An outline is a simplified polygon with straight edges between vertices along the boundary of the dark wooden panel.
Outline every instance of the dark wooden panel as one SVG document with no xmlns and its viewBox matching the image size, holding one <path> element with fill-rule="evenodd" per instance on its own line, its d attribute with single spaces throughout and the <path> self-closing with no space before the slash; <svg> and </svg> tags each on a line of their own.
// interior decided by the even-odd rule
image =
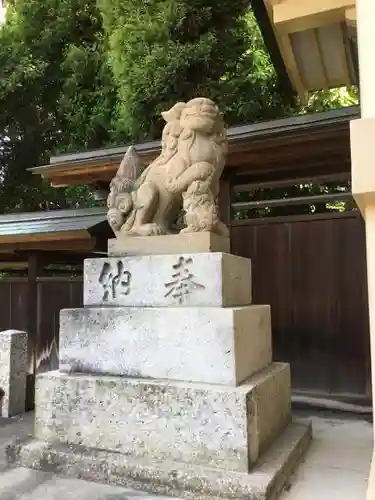
<svg viewBox="0 0 375 500">
<path fill-rule="evenodd" d="M 1 306 L 0 323 L 0 331 L 7 330 L 9 328 L 11 311 L 10 291 L 9 284 L 4 282 L 5 281 L 0 280 L 0 302 Z"/>
<path fill-rule="evenodd" d="M 5 279 L 0 279 L 0 302 L 1 306 L 0 321 L 0 331 L 11 329 L 15 329 L 28 332 L 29 305 L 28 300 L 29 294 L 27 278 L 7 278 Z M 28 364 L 27 393 L 32 394 L 34 390 L 33 377 L 33 353 L 34 345 L 32 336 L 28 336 Z M 29 408 L 28 402 L 30 398 L 26 397 L 26 406 Z"/>
<path fill-rule="evenodd" d="M 38 336 L 37 363 L 36 362 L 37 372 L 43 372 L 56 369 L 58 368 L 59 322 L 59 314 L 61 309 L 70 308 L 81 307 L 83 299 L 83 285 L 82 278 L 40 278 L 38 281 L 38 310 L 37 319 Z"/>
<path fill-rule="evenodd" d="M 13 278 L 9 279 L 0 279 L 0 302 L 1 306 L 0 323 L 0 332 L 9 329 L 27 330 L 27 298 L 28 292 L 26 279 Z"/>
<path fill-rule="evenodd" d="M 9 286 L 10 303 L 11 305 L 9 319 L 9 328 L 28 332 L 27 331 L 27 327 L 28 323 L 27 319 L 28 311 L 28 287 L 26 279 L 22 281 L 10 283 Z M 29 371 L 32 370 L 32 343 L 30 340 L 29 349 Z"/>
<path fill-rule="evenodd" d="M 332 216 L 310 216 L 265 220 L 248 220 L 232 226 L 232 248 L 234 253 L 252 258 L 253 264 L 254 303 L 271 303 L 272 313 L 274 352 L 275 359 L 291 362 L 294 389 L 353 397 L 370 398 L 369 385 L 370 375 L 368 309 L 366 275 L 364 222 L 356 211 Z"/>
<path fill-rule="evenodd" d="M 11 329 L 19 329 L 27 332 L 30 325 L 30 314 L 36 317 L 37 336 L 29 335 L 29 355 L 26 405 L 28 409 L 32 409 L 34 397 L 34 355 L 36 351 L 36 363 L 37 371 L 41 372 L 56 369 L 58 365 L 59 317 L 59 311 L 64 308 L 82 307 L 83 297 L 83 285 L 82 278 L 56 277 L 51 278 L 43 277 L 36 280 L 37 297 L 35 303 L 36 311 L 30 311 L 30 288 L 27 278 L 14 278 L 0 279 L 0 302 L 1 306 L 0 323 L 0 331 Z M 38 345 L 34 344 L 37 338 Z"/>
</svg>

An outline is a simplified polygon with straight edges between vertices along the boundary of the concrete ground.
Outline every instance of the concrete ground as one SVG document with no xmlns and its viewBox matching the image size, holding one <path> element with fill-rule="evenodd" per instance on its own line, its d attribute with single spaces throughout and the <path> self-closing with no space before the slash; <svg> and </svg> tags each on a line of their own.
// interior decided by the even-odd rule
<svg viewBox="0 0 375 500">
<path fill-rule="evenodd" d="M 292 481 L 292 485 L 282 496 L 281 500 L 314 500 L 328 498 L 332 500 L 358 500 L 365 499 L 366 489 L 372 451 L 372 425 L 363 419 L 326 413 L 310 414 L 305 413 L 301 416 L 310 418 L 313 423 L 314 440 L 304 462 L 300 467 Z M 10 420 L 0 419 L 0 500 L 132 500 L 157 498 L 163 500 L 163 497 L 117 487 L 94 484 L 84 481 L 60 478 L 52 474 L 34 471 L 22 468 L 8 469 L 5 462 L 4 445 L 17 436 L 24 437 L 32 433 L 32 415 L 28 414 L 20 418 Z"/>
<path fill-rule="evenodd" d="M 292 479 L 290 489 L 283 494 L 280 500 L 316 500 L 320 499 L 339 500 L 365 500 L 373 446 L 373 431 L 372 424 L 361 418 L 334 413 L 317 413 L 312 416 L 307 413 L 303 413 L 312 421 L 313 429 L 313 440 L 304 461 L 300 466 Z"/>
</svg>

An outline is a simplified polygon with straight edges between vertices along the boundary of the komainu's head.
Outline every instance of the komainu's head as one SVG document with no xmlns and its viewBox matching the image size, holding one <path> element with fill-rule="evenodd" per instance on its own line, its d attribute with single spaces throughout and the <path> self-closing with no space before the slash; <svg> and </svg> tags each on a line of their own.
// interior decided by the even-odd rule
<svg viewBox="0 0 375 500">
<path fill-rule="evenodd" d="M 207 98 L 195 98 L 186 103 L 185 107 L 182 111 L 180 121 L 181 125 L 184 129 L 188 129 L 210 135 L 224 132 L 224 123 L 219 109 L 214 102 Z"/>
<path fill-rule="evenodd" d="M 209 149 L 213 149 L 211 157 L 218 157 L 217 163 L 221 163 L 223 155 L 227 153 L 227 145 L 226 132 L 223 118 L 218 108 L 213 101 L 207 98 L 195 98 L 186 103 L 178 102 L 169 110 L 161 114 L 167 123 L 164 128 L 162 139 L 162 153 L 160 157 L 164 163 L 174 156 L 174 154 L 180 150 L 186 155 L 186 145 L 191 152 L 191 148 L 198 147 L 202 148 L 202 143 L 207 145 L 201 150 L 207 156 Z M 201 140 L 198 144 L 195 140 L 197 136 L 201 136 Z"/>
<path fill-rule="evenodd" d="M 177 137 L 182 130 L 189 131 L 187 130 L 195 131 L 210 135 L 224 133 L 224 122 L 221 114 L 218 108 L 213 101 L 207 98 L 195 98 L 186 103 L 178 102 L 169 110 L 161 114 L 167 123 L 163 132 L 169 134 L 173 131 Z"/>
</svg>

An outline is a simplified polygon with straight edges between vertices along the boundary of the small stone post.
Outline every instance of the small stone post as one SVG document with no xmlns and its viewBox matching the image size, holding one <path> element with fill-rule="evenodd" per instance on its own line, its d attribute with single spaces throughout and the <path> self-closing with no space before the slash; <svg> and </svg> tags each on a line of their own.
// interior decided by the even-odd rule
<svg viewBox="0 0 375 500">
<path fill-rule="evenodd" d="M 26 387 L 27 355 L 27 333 L 14 330 L 7 330 L 0 333 L 0 417 L 10 417 L 25 412 Z"/>
</svg>

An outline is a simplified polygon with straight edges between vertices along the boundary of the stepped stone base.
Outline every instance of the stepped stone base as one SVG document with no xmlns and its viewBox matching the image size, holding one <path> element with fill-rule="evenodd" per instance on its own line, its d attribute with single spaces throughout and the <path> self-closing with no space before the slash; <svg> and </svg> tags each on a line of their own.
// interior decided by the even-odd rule
<svg viewBox="0 0 375 500">
<path fill-rule="evenodd" d="M 252 470 L 248 473 L 233 472 L 169 461 L 159 461 L 142 458 L 129 457 L 119 453 L 78 446 L 70 446 L 33 439 L 13 444 L 7 448 L 7 459 L 10 464 L 57 473 L 65 476 L 128 487 L 153 493 L 169 495 L 189 500 L 275 500 L 284 487 L 289 484 L 289 479 L 304 455 L 311 438 L 311 425 L 303 423 L 292 422 L 283 432 Z"/>
<path fill-rule="evenodd" d="M 142 257 L 119 257 L 87 261 L 85 265 L 85 308 L 62 311 L 60 315 L 60 370 L 39 375 L 36 380 L 34 437 L 6 448 L 9 463 L 86 479 L 195 500 L 275 500 L 298 464 L 311 438 L 311 426 L 307 424 L 292 422 L 290 370 L 288 364 L 272 363 L 271 318 L 269 306 L 247 305 L 251 303 L 251 261 L 227 255 L 229 240 L 210 233 L 182 234 L 184 235 L 117 239 L 109 243 L 109 255 L 150 254 Z M 200 252 L 217 252 L 204 255 Z"/>
<path fill-rule="evenodd" d="M 259 456 L 291 421 L 290 398 L 290 373 L 288 364 L 275 363 L 238 387 L 224 387 L 219 385 L 112 377 L 77 375 L 69 375 L 53 372 L 37 376 L 34 437 L 50 442 L 54 441 L 114 451 L 135 457 L 146 457 L 156 460 L 169 460 L 229 470 L 248 472 Z"/>
</svg>

